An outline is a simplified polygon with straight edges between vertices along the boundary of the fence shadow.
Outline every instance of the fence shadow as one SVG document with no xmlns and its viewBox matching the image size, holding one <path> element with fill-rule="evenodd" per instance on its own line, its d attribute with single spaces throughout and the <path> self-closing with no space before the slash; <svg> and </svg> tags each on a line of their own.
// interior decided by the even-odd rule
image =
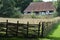
<svg viewBox="0 0 60 40">
<path fill-rule="evenodd" d="M 0 37 L 0 40 L 41 40 L 38 38 L 26 38 L 14 37 Z"/>
<path fill-rule="evenodd" d="M 60 37 L 48 37 L 48 39 L 55 40 L 60 40 Z"/>
</svg>

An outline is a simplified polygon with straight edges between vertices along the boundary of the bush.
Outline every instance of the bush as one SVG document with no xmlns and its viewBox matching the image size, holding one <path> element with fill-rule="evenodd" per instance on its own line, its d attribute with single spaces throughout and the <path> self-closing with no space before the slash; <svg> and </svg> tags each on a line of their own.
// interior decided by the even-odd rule
<svg viewBox="0 0 60 40">
<path fill-rule="evenodd" d="M 53 13 L 53 17 L 57 17 L 58 15 L 56 11 Z"/>
<path fill-rule="evenodd" d="M 32 11 L 31 16 L 32 18 L 36 18 L 36 16 Z"/>
<path fill-rule="evenodd" d="M 22 13 L 20 12 L 16 12 L 15 15 L 11 16 L 14 18 L 21 18 L 22 17 Z"/>
<path fill-rule="evenodd" d="M 36 16 L 35 15 L 31 15 L 32 18 L 36 18 Z"/>
</svg>

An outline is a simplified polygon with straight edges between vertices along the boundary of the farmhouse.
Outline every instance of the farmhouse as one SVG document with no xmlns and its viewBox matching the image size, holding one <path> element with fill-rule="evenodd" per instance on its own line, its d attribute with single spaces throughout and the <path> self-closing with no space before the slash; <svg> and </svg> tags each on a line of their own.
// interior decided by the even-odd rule
<svg viewBox="0 0 60 40">
<path fill-rule="evenodd" d="M 24 14 L 31 14 L 32 12 L 37 15 L 47 15 L 45 14 L 51 15 L 55 10 L 55 8 L 52 2 L 34 2 L 30 3 L 30 5 L 24 10 Z"/>
</svg>

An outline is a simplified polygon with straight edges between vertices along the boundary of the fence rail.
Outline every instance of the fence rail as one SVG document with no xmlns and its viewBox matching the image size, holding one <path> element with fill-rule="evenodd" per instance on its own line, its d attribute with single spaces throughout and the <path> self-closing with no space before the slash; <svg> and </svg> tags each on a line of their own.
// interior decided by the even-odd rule
<svg viewBox="0 0 60 40">
<path fill-rule="evenodd" d="M 39 22 L 39 24 L 29 24 L 29 22 L 27 22 L 27 24 L 20 24 L 19 21 L 16 22 L 16 24 L 10 23 L 8 22 L 9 20 L 6 20 L 6 22 L 5 23 L 0 23 L 0 36 L 2 36 L 1 33 L 2 32 L 3 35 L 3 32 L 5 32 L 5 34 L 3 36 L 5 35 L 5 36 L 9 36 L 9 35 L 11 36 L 10 34 L 12 34 L 12 36 L 21 36 L 22 35 L 23 37 L 44 37 L 44 34 L 46 34 L 47 33 L 47 30 L 49 30 L 50 27 L 46 27 L 44 26 L 45 24 L 44 24 L 45 22 Z M 51 22 L 49 22 L 50 24 L 49 26 L 51 26 L 52 25 Z M 48 29 L 46 30 L 46 29 Z M 48 23 L 47 23 L 48 24 Z M 4 25 L 4 26 L 3 25 Z M 48 25 L 47 25 L 48 26 Z M 5 28 L 6 28 L 6 29 Z M 4 31 L 3 30 L 4 30 Z M 6 30 L 6 31 L 5 31 Z M 45 32 L 44 32 L 45 31 Z"/>
</svg>

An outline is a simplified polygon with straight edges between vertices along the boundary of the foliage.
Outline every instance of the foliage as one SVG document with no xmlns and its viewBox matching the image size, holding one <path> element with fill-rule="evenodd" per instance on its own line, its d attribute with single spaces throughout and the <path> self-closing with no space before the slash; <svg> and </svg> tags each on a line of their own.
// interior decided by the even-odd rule
<svg viewBox="0 0 60 40">
<path fill-rule="evenodd" d="M 57 1 L 53 1 L 53 4 L 56 9 L 57 7 Z"/>
<path fill-rule="evenodd" d="M 15 18 L 21 18 L 23 16 L 20 14 L 23 14 L 19 11 L 14 13 L 16 14 L 11 17 Z"/>
<path fill-rule="evenodd" d="M 57 17 L 58 15 L 56 11 L 53 12 L 53 17 Z"/>
<path fill-rule="evenodd" d="M 35 12 L 34 14 L 32 11 L 31 16 L 32 18 L 36 18 Z"/>
<path fill-rule="evenodd" d="M 32 0 L 1 0 L 0 3 L 0 17 L 21 17 L 21 12 L 23 12 L 25 8 L 29 5 L 30 2 L 32 2 Z"/>
<path fill-rule="evenodd" d="M 60 0 L 57 0 L 57 11 L 59 17 L 60 15 Z"/>
<path fill-rule="evenodd" d="M 0 15 L 3 17 L 10 17 L 14 15 L 15 10 L 14 9 L 15 5 L 14 1 L 10 0 L 3 0 L 1 1 L 3 5 L 3 7 L 1 9 Z"/>
<path fill-rule="evenodd" d="M 21 11 L 22 13 L 25 9 L 30 3 L 31 2 L 33 1 L 31 0 L 15 0 L 16 4 L 16 7 L 20 7 L 21 9 Z"/>
</svg>

